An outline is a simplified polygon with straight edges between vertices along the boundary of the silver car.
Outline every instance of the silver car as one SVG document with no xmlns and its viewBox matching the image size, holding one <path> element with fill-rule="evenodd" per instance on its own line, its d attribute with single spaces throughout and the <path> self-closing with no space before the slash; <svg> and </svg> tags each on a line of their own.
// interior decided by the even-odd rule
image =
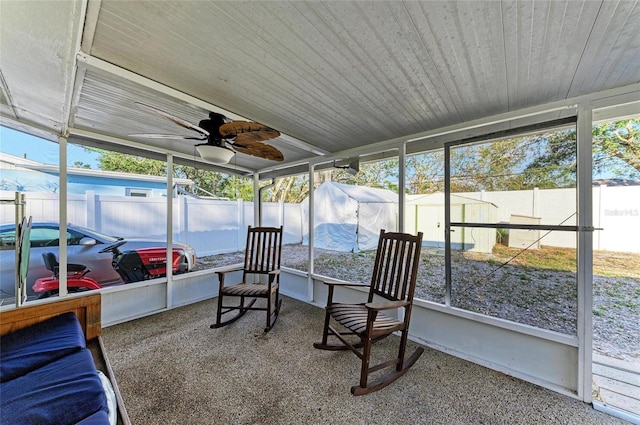
<svg viewBox="0 0 640 425">
<path fill-rule="evenodd" d="M 90 271 L 86 276 L 92 278 L 103 286 L 124 283 L 112 266 L 112 256 L 111 252 L 99 253 L 99 251 L 114 243 L 126 239 L 107 235 L 85 228 L 69 224 L 67 227 L 68 263 L 85 265 Z M 52 272 L 46 269 L 42 255 L 45 252 L 53 252 L 59 260 L 59 226 L 57 222 L 37 222 L 32 224 L 30 239 L 31 245 L 29 267 L 27 277 L 27 296 L 31 298 L 34 294 L 32 287 L 37 279 L 51 276 Z M 11 298 L 5 302 L 12 302 L 15 296 L 15 224 L 0 225 L 0 302 L 6 298 Z M 165 241 L 127 238 L 125 244 L 118 249 L 122 251 L 144 248 L 155 248 L 167 246 Z M 196 261 L 196 254 L 194 249 L 185 243 L 174 242 L 173 247 L 183 249 L 188 265 L 188 271 L 192 270 Z"/>
</svg>

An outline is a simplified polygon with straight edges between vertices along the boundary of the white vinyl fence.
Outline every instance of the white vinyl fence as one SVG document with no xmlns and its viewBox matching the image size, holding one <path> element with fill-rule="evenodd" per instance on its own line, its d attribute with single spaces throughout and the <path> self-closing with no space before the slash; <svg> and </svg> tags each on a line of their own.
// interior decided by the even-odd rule
<svg viewBox="0 0 640 425">
<path fill-rule="evenodd" d="M 198 199 L 181 197 L 173 199 L 173 240 L 185 242 L 193 246 L 199 256 L 203 256 L 243 250 L 246 243 L 246 231 L 248 225 L 253 225 L 254 207 L 252 202 Z M 166 240 L 166 220 L 167 198 L 150 197 L 104 196 L 88 191 L 86 195 L 68 194 L 68 223 L 89 228 L 105 234 L 130 238 L 140 238 Z M 269 226 L 284 226 L 283 244 L 302 243 L 300 208 L 298 204 L 264 203 L 262 213 L 263 218 L 262 225 Z M 59 221 L 58 194 L 30 192 L 26 194 L 26 216 L 33 216 L 33 221 Z M 13 223 L 15 218 L 14 204 L 2 203 L 0 209 L 0 223 Z M 15 192 L 0 191 L 0 197 L 4 200 L 14 199 Z"/>
<path fill-rule="evenodd" d="M 598 250 L 640 253 L 640 186 L 602 186 L 593 187 L 593 225 L 596 229 L 593 235 L 593 249 Z M 486 192 L 473 194 L 498 206 L 497 222 L 510 223 L 510 215 L 518 215 L 540 218 L 540 224 L 553 225 L 576 225 L 577 221 L 576 215 L 577 195 L 576 189 L 553 189 L 543 190 L 535 189 L 523 191 Z M 554 231 L 549 233 L 541 239 L 540 244 L 550 246 L 575 248 L 577 243 L 575 233 Z"/>
<path fill-rule="evenodd" d="M 244 250 L 247 225 L 253 224 L 254 206 L 252 202 L 199 199 L 180 197 L 173 200 L 173 239 L 191 244 L 201 256 Z M 89 190 L 85 195 L 68 194 L 68 222 L 108 234 L 131 238 L 140 237 L 166 240 L 166 198 L 150 198 L 97 195 Z M 640 186 L 593 187 L 593 227 L 605 229 L 594 231 L 594 250 L 602 250 L 640 253 Z M 576 224 L 575 209 L 575 189 L 563 189 L 541 190 L 535 189 L 523 191 L 466 193 L 461 195 L 490 202 L 498 207 L 490 219 L 508 224 L 514 215 L 539 218 L 541 224 L 561 224 L 572 225 Z M 302 243 L 303 216 L 300 204 L 264 203 L 262 208 L 263 226 L 284 226 L 284 244 Z M 27 192 L 26 213 L 36 221 L 58 221 L 58 194 Z M 442 234 L 441 217 L 423 213 L 415 217 L 415 211 L 429 211 L 433 209 L 407 208 L 406 230 L 410 232 L 429 230 L 425 226 L 441 226 L 436 230 Z M 543 246 L 576 247 L 576 235 L 572 232 L 551 232 L 540 241 Z M 15 206 L 4 201 L 0 206 L 0 223 L 13 223 L 15 218 Z M 0 199 L 5 200 L 15 199 L 15 192 L 0 191 Z"/>
</svg>

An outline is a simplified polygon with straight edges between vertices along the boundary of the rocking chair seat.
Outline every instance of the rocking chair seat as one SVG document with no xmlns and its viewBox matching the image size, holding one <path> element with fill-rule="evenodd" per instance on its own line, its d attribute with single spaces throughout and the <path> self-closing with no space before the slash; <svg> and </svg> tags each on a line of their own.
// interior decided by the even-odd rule
<svg viewBox="0 0 640 425">
<path fill-rule="evenodd" d="M 223 287 L 223 295 L 235 296 L 258 297 L 267 295 L 269 291 L 269 287 L 267 285 L 255 284 L 250 284 L 241 283 L 230 286 Z M 277 289 L 277 285 L 273 285 L 271 289 L 272 293 Z"/>
<path fill-rule="evenodd" d="M 365 304 L 343 304 L 337 303 L 326 307 L 327 312 L 339 323 L 354 333 L 361 335 L 367 331 L 367 324 L 369 309 Z M 378 313 L 373 324 L 373 335 L 380 334 L 385 334 L 404 328 L 404 322 L 395 319 L 383 313 Z"/>
</svg>

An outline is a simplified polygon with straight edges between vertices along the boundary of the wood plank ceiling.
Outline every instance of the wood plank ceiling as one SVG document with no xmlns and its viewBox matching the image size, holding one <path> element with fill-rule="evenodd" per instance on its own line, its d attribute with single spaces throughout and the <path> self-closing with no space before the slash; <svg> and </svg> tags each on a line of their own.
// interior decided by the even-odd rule
<svg viewBox="0 0 640 425">
<path fill-rule="evenodd" d="M 636 1 L 352 1 L 334 2 L 306 1 L 100 1 L 87 2 L 0 2 L 2 97 L 2 124 L 51 138 L 53 134 L 70 132 L 72 139 L 99 145 L 114 143 L 133 151 L 149 148 L 159 154 L 169 152 L 183 159 L 197 159 L 193 141 L 145 139 L 128 136 L 134 133 L 181 134 L 184 129 L 134 106 L 138 100 L 197 124 L 210 111 L 221 112 L 232 118 L 253 120 L 279 130 L 283 136 L 271 142 L 286 156 L 282 167 L 317 157 L 403 138 L 444 127 L 605 90 L 640 84 L 640 4 Z M 237 154 L 231 166 L 246 171 L 275 166 L 272 161 Z"/>
</svg>

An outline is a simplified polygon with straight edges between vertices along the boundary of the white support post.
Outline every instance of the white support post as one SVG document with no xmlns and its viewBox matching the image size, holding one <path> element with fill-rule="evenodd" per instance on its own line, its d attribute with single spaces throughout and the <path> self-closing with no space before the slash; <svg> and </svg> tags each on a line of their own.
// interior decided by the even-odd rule
<svg viewBox="0 0 640 425">
<path fill-rule="evenodd" d="M 59 149 L 59 296 L 64 297 L 68 295 L 67 282 L 67 265 L 68 261 L 67 246 L 67 240 L 66 236 L 67 232 L 67 139 L 63 137 L 58 137 Z"/>
<path fill-rule="evenodd" d="M 166 296 L 167 308 L 171 308 L 173 305 L 173 273 L 172 269 L 173 247 L 173 154 L 167 154 L 167 188 L 166 186 L 167 200 L 167 219 L 166 223 L 167 225 L 166 236 L 167 240 L 166 251 L 166 272 L 167 284 L 166 289 L 167 291 Z"/>
<path fill-rule="evenodd" d="M 311 162 L 309 165 L 309 177 L 308 181 L 309 187 L 308 206 L 309 210 L 308 225 L 308 233 L 309 231 L 308 239 L 309 243 L 308 248 L 308 293 L 307 297 L 310 302 L 314 302 L 314 283 L 311 275 L 314 273 L 314 265 L 313 261 L 314 255 L 314 225 L 315 221 L 314 204 L 315 200 L 314 191 L 314 180 L 315 166 Z"/>
<path fill-rule="evenodd" d="M 254 200 L 253 204 L 254 208 L 254 219 L 253 226 L 262 226 L 262 220 L 260 208 L 261 199 L 260 198 L 260 184 L 259 177 L 258 173 L 254 173 L 253 176 L 254 196 Z"/>
<path fill-rule="evenodd" d="M 405 232 L 405 192 L 406 178 L 405 174 L 406 162 L 406 143 L 402 143 L 399 147 L 399 151 L 398 172 L 399 176 L 398 189 L 399 190 L 398 197 L 398 227 L 397 231 L 401 232 Z"/>
<path fill-rule="evenodd" d="M 532 216 L 535 217 L 541 217 L 540 194 L 539 188 L 535 187 L 532 192 Z"/>
<path fill-rule="evenodd" d="M 593 245 L 592 156 L 592 109 L 589 103 L 579 105 L 577 127 L 577 182 L 578 240 L 577 276 L 578 289 L 578 309 L 577 326 L 579 345 L 578 383 L 578 397 L 589 404 L 592 400 L 592 346 L 593 330 L 592 319 L 593 297 Z"/>
</svg>

